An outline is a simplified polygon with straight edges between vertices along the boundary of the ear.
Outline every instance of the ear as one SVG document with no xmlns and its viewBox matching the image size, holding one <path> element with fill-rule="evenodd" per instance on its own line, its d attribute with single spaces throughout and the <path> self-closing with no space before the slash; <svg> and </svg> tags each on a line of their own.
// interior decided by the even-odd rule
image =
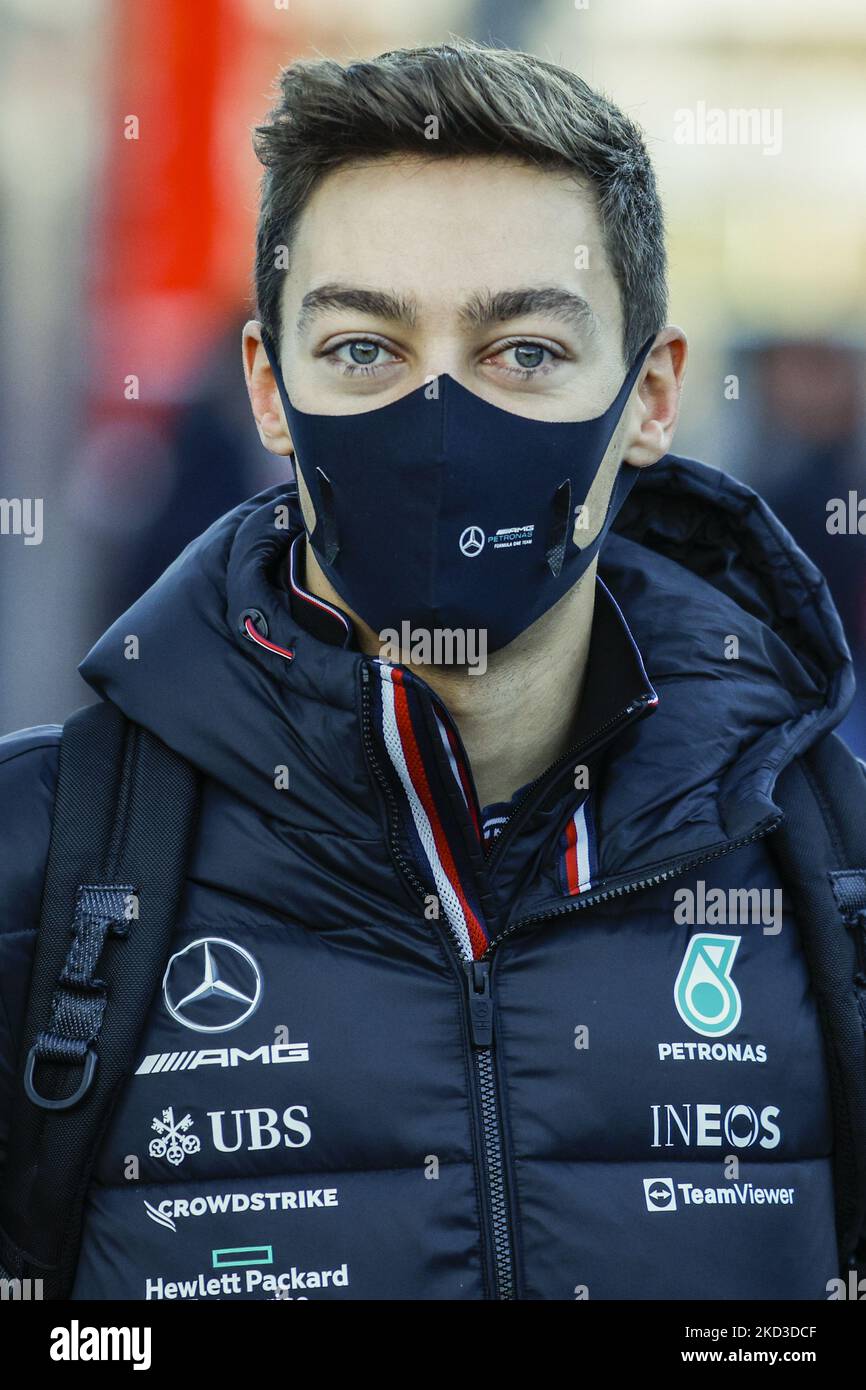
<svg viewBox="0 0 866 1390">
<path fill-rule="evenodd" d="M 294 449 L 274 376 L 261 337 L 261 324 L 256 320 L 250 320 L 244 325 L 242 339 L 243 367 L 248 394 L 261 441 L 265 448 L 278 455 L 286 456 L 293 455 Z"/>
<path fill-rule="evenodd" d="M 687 341 L 684 332 L 676 326 L 670 325 L 660 332 L 643 366 L 638 388 L 633 394 L 630 404 L 622 456 L 624 461 L 635 467 L 647 467 L 669 453 L 679 414 L 680 402 L 688 351 Z"/>
</svg>

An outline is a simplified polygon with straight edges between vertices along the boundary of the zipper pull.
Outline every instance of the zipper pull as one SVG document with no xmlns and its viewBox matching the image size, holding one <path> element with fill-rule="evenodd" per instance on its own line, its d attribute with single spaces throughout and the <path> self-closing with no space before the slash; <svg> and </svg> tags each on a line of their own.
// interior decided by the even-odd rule
<svg viewBox="0 0 866 1390">
<path fill-rule="evenodd" d="M 491 1048 L 493 1039 L 493 1001 L 490 991 L 490 962 L 486 960 L 464 961 L 464 968 L 467 979 L 470 1025 L 473 1045 L 477 1048 Z"/>
</svg>

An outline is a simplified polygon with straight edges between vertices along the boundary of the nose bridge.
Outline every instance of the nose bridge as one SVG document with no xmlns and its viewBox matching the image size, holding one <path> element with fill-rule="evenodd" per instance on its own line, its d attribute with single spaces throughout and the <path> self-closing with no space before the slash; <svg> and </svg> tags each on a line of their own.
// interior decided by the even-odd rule
<svg viewBox="0 0 866 1390">
<path fill-rule="evenodd" d="M 447 375 L 456 380 L 461 380 L 467 377 L 465 358 L 465 345 L 450 336 L 443 334 L 436 341 L 425 347 L 421 369 L 422 379 L 426 381 Z"/>
<path fill-rule="evenodd" d="M 419 314 L 415 340 L 416 359 L 423 380 L 447 375 L 466 389 L 478 391 L 475 382 L 475 368 L 479 350 L 487 336 L 486 330 L 477 328 L 461 311 L 466 293 L 466 288 L 455 283 L 442 288 L 439 292 L 427 296 Z"/>
<path fill-rule="evenodd" d="M 467 338 L 467 329 L 458 311 L 462 296 L 455 286 L 440 286 L 436 292 L 425 293 L 419 311 L 414 333 L 414 345 L 424 380 L 446 373 L 458 380 L 465 373 L 467 356 L 470 345 Z"/>
</svg>

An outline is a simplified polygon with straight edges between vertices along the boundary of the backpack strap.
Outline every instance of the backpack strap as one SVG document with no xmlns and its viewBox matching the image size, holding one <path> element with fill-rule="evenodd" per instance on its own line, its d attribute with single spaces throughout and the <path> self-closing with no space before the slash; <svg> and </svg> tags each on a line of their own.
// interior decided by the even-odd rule
<svg viewBox="0 0 866 1390">
<path fill-rule="evenodd" d="M 197 805 L 197 778 L 191 766 L 148 731 L 128 721 L 115 706 L 102 701 L 75 712 L 63 725 L 54 815 L 21 1055 L 16 1076 L 7 1163 L 0 1198 L 0 1264 L 13 1279 L 41 1279 L 43 1298 L 68 1298 L 74 1280 L 86 1195 L 99 1145 L 133 1060 L 148 1008 L 163 972 L 183 883 Z"/>
<path fill-rule="evenodd" d="M 836 734 L 825 738 L 781 773 L 774 795 L 786 818 L 769 842 L 778 853 L 782 873 L 795 910 L 825 1039 L 834 1126 L 834 1177 L 837 1237 L 843 1262 L 855 1267 L 866 1224 L 866 769 Z"/>
</svg>

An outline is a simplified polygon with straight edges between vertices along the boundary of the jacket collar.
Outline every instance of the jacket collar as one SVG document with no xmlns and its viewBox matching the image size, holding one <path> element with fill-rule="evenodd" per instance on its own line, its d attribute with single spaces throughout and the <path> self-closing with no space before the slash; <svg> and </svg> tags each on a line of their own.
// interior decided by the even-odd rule
<svg viewBox="0 0 866 1390">
<path fill-rule="evenodd" d="M 653 717 L 628 726 L 609 749 L 597 815 L 601 880 L 618 881 L 677 853 L 698 852 L 738 840 L 778 811 L 771 794 L 781 768 L 842 720 L 853 695 L 853 675 L 841 625 L 823 579 L 756 495 L 747 487 L 701 464 L 672 456 L 642 474 L 602 551 L 598 572 L 621 608 L 659 698 Z M 291 540 L 302 527 L 295 487 L 282 484 L 261 493 L 214 523 L 99 640 L 78 669 L 92 687 L 261 814 L 268 825 L 381 845 L 383 824 L 377 789 L 367 764 L 360 728 L 360 666 L 369 659 L 353 648 L 321 640 L 300 623 L 279 578 Z M 250 641 L 239 620 L 247 608 L 263 614 L 272 644 L 295 652 L 289 661 Z M 274 767 L 290 770 L 291 793 L 274 793 Z M 127 659 L 128 635 L 138 636 L 138 660 Z M 600 624 L 611 615 L 600 605 Z"/>
</svg>

